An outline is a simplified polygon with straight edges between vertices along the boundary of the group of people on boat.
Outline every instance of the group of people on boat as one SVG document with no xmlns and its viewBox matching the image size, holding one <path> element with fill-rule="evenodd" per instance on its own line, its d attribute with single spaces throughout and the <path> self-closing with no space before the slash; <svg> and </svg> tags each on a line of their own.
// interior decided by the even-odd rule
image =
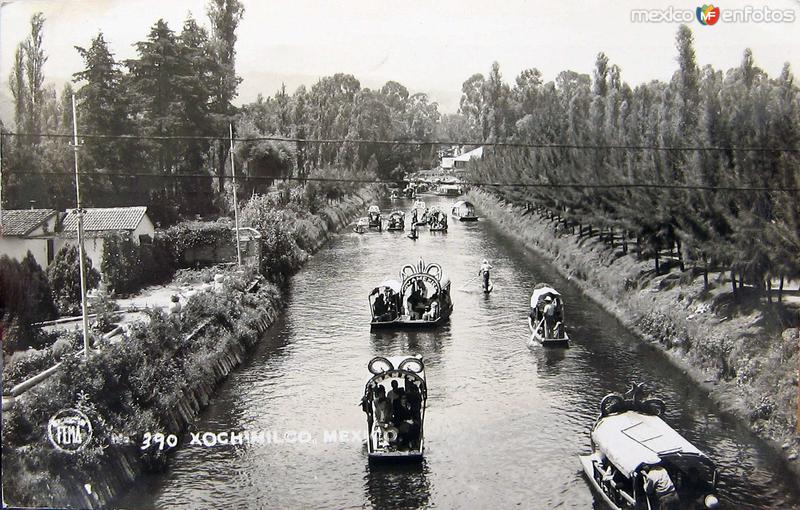
<svg viewBox="0 0 800 510">
<path fill-rule="evenodd" d="M 556 292 L 544 294 L 536 303 L 531 303 L 531 308 L 529 316 L 529 325 L 532 331 L 537 333 L 544 338 L 563 338 L 565 333 L 563 322 L 563 304 L 561 298 Z"/>
<path fill-rule="evenodd" d="M 397 318 L 400 313 L 400 303 L 399 294 L 389 287 L 385 286 L 378 293 L 373 302 L 373 314 L 376 321 L 383 322 L 391 321 Z"/>
<path fill-rule="evenodd" d="M 411 381 L 406 380 L 404 386 L 400 386 L 399 379 L 392 379 L 388 390 L 383 384 L 379 384 L 362 399 L 362 408 L 368 416 L 370 430 L 373 430 L 373 421 L 380 434 L 380 438 L 383 446 L 393 446 L 399 449 L 417 448 L 419 444 L 422 420 L 421 411 L 423 399 L 419 387 Z M 370 413 L 369 405 L 373 406 L 374 414 Z"/>
<path fill-rule="evenodd" d="M 412 283 L 406 302 L 406 309 L 411 320 L 421 320 L 432 321 L 438 319 L 440 312 L 440 308 L 438 292 L 436 292 L 428 298 L 426 298 L 427 291 L 424 284 L 421 280 L 417 280 Z"/>
</svg>

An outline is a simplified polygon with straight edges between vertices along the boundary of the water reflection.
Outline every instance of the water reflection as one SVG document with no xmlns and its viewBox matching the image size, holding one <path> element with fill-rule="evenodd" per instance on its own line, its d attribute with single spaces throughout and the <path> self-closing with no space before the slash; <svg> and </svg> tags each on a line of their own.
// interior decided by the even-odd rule
<svg viewBox="0 0 800 510">
<path fill-rule="evenodd" d="M 428 463 L 424 460 L 420 462 L 411 462 L 396 464 L 369 462 L 363 478 L 365 495 L 372 508 L 379 509 L 412 509 L 428 507 L 430 503 L 430 485 L 428 481 Z"/>
</svg>

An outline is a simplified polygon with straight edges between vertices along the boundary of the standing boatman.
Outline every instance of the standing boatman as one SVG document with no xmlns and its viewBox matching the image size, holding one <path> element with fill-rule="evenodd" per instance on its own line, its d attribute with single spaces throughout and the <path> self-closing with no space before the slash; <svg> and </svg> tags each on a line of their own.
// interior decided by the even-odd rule
<svg viewBox="0 0 800 510">
<path fill-rule="evenodd" d="M 479 270 L 478 275 L 483 277 L 483 289 L 485 292 L 489 290 L 490 270 L 494 267 L 489 264 L 488 259 L 483 259 Z"/>
</svg>

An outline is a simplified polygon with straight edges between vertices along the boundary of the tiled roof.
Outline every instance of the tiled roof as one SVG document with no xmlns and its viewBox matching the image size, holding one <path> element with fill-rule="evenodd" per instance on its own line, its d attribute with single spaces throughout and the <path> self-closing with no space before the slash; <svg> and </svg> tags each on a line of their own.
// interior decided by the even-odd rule
<svg viewBox="0 0 800 510">
<path fill-rule="evenodd" d="M 25 236 L 34 230 L 51 217 L 58 212 L 51 209 L 27 209 L 25 210 L 3 210 L 2 215 L 2 226 L 0 230 L 4 236 Z"/>
<path fill-rule="evenodd" d="M 135 230 L 146 213 L 147 207 L 143 206 L 135 207 L 99 208 L 86 208 L 84 214 L 84 232 L 99 231 Z M 77 232 L 77 215 L 74 211 L 69 211 L 63 222 L 63 233 Z"/>
</svg>

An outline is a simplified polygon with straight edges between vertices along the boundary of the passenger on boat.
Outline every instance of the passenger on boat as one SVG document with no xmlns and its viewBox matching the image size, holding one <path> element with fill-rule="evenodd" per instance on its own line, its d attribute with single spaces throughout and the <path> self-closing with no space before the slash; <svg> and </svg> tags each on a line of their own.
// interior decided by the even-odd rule
<svg viewBox="0 0 800 510">
<path fill-rule="evenodd" d="M 552 297 L 548 296 L 545 299 L 545 305 L 543 309 L 543 313 L 545 321 L 545 337 L 553 337 L 553 332 L 555 324 L 556 306 L 553 301 Z"/>
<path fill-rule="evenodd" d="M 680 507 L 680 500 L 678 496 L 674 485 L 666 469 L 661 465 L 649 466 L 645 465 L 642 470 L 645 476 L 643 481 L 646 494 L 655 494 L 657 498 L 659 510 L 678 510 Z"/>
<path fill-rule="evenodd" d="M 392 388 L 389 392 L 387 396 L 388 399 L 393 408 L 396 406 L 397 402 L 401 395 L 405 393 L 405 388 L 400 388 L 397 380 L 394 380 L 390 383 Z"/>
<path fill-rule="evenodd" d="M 375 419 L 378 424 L 386 424 L 390 423 L 392 416 L 392 406 L 388 398 L 387 398 L 385 389 L 382 385 L 378 385 L 375 391 Z"/>
<path fill-rule="evenodd" d="M 373 303 L 373 313 L 376 321 L 385 322 L 391 320 L 389 316 L 389 311 L 388 304 L 385 298 L 384 293 L 378 293 Z"/>
<path fill-rule="evenodd" d="M 411 293 L 408 298 L 407 303 L 407 307 L 411 320 L 419 320 L 426 311 L 425 301 L 426 301 L 424 294 L 425 294 L 424 286 L 418 280 L 412 284 Z"/>
<path fill-rule="evenodd" d="M 409 400 L 407 395 L 403 394 L 396 402 L 394 413 L 394 424 L 397 428 L 399 433 L 398 438 L 399 447 L 409 447 L 419 434 L 419 420 L 415 418 L 415 414 Z"/>
<path fill-rule="evenodd" d="M 439 315 L 439 305 L 438 300 L 432 300 L 429 308 L 422 316 L 423 320 L 433 321 L 437 319 Z"/>
<path fill-rule="evenodd" d="M 389 316 L 388 320 L 394 320 L 399 315 L 398 311 L 398 307 L 396 295 L 394 291 L 388 287 L 384 287 L 384 300 L 387 305 L 387 312 Z"/>
</svg>

